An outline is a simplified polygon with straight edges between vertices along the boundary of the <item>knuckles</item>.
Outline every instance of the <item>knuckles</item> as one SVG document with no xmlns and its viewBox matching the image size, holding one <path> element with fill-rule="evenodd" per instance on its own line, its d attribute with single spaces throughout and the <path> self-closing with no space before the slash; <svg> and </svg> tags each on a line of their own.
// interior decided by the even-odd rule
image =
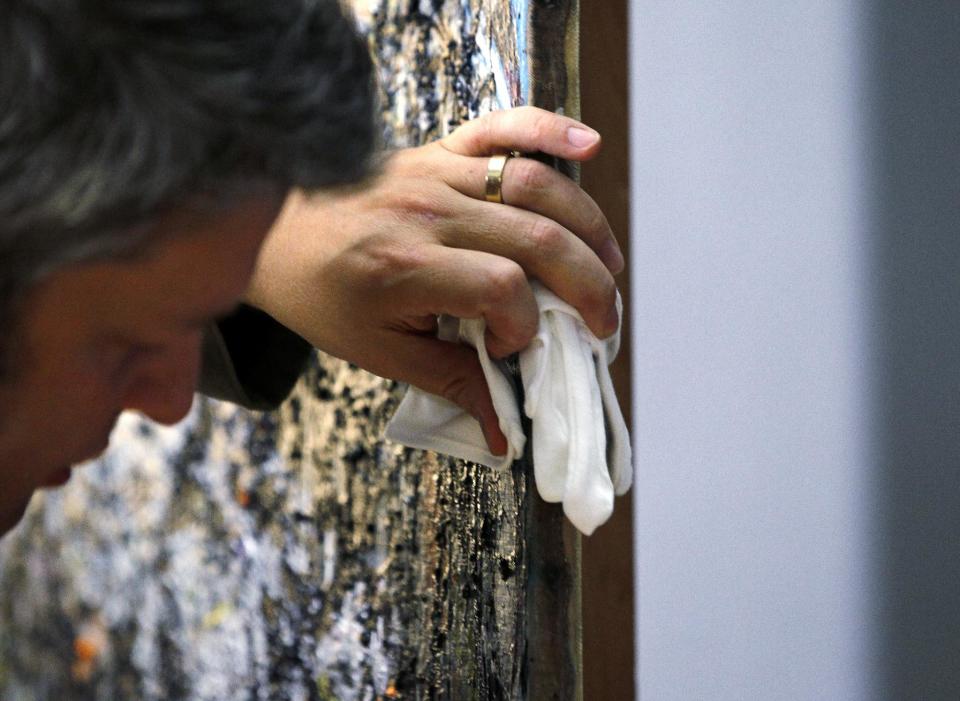
<svg viewBox="0 0 960 701">
<path fill-rule="evenodd" d="M 517 158 L 511 160 L 505 174 L 505 178 L 508 182 L 513 180 L 516 188 L 523 194 L 534 194 L 550 188 L 552 179 L 556 177 L 555 172 L 544 164 L 528 158 Z"/>
<path fill-rule="evenodd" d="M 512 304 L 520 297 L 527 294 L 528 283 L 523 269 L 515 262 L 504 259 L 503 261 L 491 266 L 486 274 L 485 288 L 487 293 L 489 304 L 500 306 Z"/>
<path fill-rule="evenodd" d="M 535 337 L 538 329 L 537 311 L 532 313 L 528 310 L 522 310 L 510 317 L 510 323 L 504 326 L 496 336 L 488 333 L 487 344 L 488 350 L 492 356 L 499 359 L 520 351 L 526 348 Z"/>
<path fill-rule="evenodd" d="M 538 259 L 539 265 L 550 264 L 554 261 L 563 258 L 568 247 L 567 232 L 562 226 L 550 219 L 544 218 L 538 218 L 527 229 L 525 244 L 526 253 L 529 257 L 528 263 Z"/>
<path fill-rule="evenodd" d="M 396 242 L 382 242 L 381 245 L 369 246 L 363 251 L 362 256 L 364 277 L 371 288 L 380 290 L 392 288 L 411 274 L 429 265 L 430 261 L 425 253 L 417 247 L 396 245 Z"/>
<path fill-rule="evenodd" d="M 512 261 L 504 260 L 504 262 L 490 269 L 487 274 L 486 289 L 486 315 L 488 322 L 495 321 L 489 330 L 491 334 L 489 348 L 494 357 L 502 357 L 525 348 L 536 334 L 538 326 L 538 311 L 524 270 L 517 264 Z"/>
<path fill-rule="evenodd" d="M 554 125 L 555 116 L 538 110 L 532 116 L 529 128 L 530 133 L 535 143 L 540 144 L 542 148 L 550 142 L 554 131 L 553 127 Z"/>
<path fill-rule="evenodd" d="M 537 144 L 543 144 L 547 142 L 553 132 L 553 127 L 558 117 L 550 112 L 528 105 L 516 108 L 506 113 L 513 122 L 511 127 L 526 132 Z"/>
</svg>

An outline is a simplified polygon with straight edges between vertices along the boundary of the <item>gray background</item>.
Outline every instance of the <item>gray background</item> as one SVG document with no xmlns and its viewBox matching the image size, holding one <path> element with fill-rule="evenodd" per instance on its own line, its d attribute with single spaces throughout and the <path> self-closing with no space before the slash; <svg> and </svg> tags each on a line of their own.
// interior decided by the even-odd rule
<svg viewBox="0 0 960 701">
<path fill-rule="evenodd" d="M 642 699 L 960 699 L 960 478 L 960 226 L 960 3 L 828 2 L 797 3 L 635 0 L 631 7 L 634 392 L 638 479 L 635 490 L 638 688 Z"/>
</svg>

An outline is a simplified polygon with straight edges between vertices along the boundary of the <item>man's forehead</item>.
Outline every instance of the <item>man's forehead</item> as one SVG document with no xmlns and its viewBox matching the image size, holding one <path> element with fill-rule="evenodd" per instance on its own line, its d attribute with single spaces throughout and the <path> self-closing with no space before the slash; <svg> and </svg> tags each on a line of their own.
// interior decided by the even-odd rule
<svg viewBox="0 0 960 701">
<path fill-rule="evenodd" d="M 279 208 L 279 202 L 260 199 L 245 201 L 215 217 L 206 217 L 201 221 L 189 213 L 162 218 L 156 227 L 177 227 L 167 235 L 162 232 L 148 254 L 131 258 L 83 263 L 65 266 L 37 285 L 24 310 L 27 316 L 44 316 L 49 324 L 101 326 L 134 318 L 150 323 L 192 323 L 229 310 L 244 291 L 261 244 Z"/>
</svg>

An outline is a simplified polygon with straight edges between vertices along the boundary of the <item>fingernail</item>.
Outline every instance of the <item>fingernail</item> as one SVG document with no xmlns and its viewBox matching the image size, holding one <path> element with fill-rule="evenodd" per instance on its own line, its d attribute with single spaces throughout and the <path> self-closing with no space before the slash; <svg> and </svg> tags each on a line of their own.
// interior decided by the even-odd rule
<svg viewBox="0 0 960 701">
<path fill-rule="evenodd" d="M 591 129 L 580 127 L 570 127 L 567 131 L 567 137 L 570 144 L 578 148 L 584 148 L 595 144 L 600 138 L 600 134 Z"/>
<path fill-rule="evenodd" d="M 625 261 L 622 253 L 617 243 L 614 239 L 610 238 L 601 246 L 600 257 L 611 273 L 616 274 L 621 273 L 625 266 Z"/>
</svg>

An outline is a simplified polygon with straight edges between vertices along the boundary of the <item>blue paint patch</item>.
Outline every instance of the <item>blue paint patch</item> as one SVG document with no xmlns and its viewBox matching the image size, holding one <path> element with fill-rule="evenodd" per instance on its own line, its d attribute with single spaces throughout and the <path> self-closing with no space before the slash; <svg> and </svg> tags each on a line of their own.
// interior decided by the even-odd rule
<svg viewBox="0 0 960 701">
<path fill-rule="evenodd" d="M 515 21 L 517 44 L 518 71 L 520 80 L 520 104 L 527 104 L 531 101 L 530 80 L 530 66 L 528 58 L 528 30 L 529 0 L 510 0 L 510 7 Z"/>
</svg>

